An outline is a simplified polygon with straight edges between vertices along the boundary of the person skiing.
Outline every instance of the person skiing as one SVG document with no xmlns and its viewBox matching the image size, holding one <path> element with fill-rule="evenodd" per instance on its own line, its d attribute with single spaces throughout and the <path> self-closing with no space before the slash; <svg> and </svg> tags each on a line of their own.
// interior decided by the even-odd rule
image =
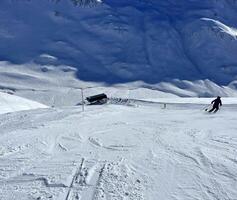
<svg viewBox="0 0 237 200">
<path fill-rule="evenodd" d="M 212 109 L 208 111 L 210 113 L 214 111 L 215 114 L 219 109 L 219 106 L 223 106 L 222 105 L 221 97 L 219 96 L 211 102 L 212 105 L 213 103 L 213 105 Z"/>
</svg>

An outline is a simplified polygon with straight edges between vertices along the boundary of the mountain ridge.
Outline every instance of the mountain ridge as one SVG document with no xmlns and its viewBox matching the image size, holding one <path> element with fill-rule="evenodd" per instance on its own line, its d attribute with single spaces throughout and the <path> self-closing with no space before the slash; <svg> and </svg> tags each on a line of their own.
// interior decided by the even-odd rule
<svg viewBox="0 0 237 200">
<path fill-rule="evenodd" d="M 3 0 L 0 5 L 3 9 L 0 13 L 1 20 L 0 31 L 0 60 L 21 64 L 33 62 L 42 65 L 69 65 L 77 69 L 77 78 L 84 81 L 103 82 L 109 84 L 127 83 L 137 81 L 142 81 L 148 84 L 156 84 L 162 82 L 171 82 L 176 79 L 180 80 L 195 81 L 208 79 L 216 84 L 227 86 L 237 79 L 237 63 L 235 58 L 237 51 L 237 42 L 235 38 L 235 27 L 237 27 L 236 2 L 229 0 L 209 0 L 202 3 L 196 0 L 182 1 L 139 1 L 135 0 L 125 1 L 105 1 L 97 6 L 83 7 L 74 7 L 69 0 L 60 1 L 56 4 L 47 0 L 26 2 Z"/>
</svg>

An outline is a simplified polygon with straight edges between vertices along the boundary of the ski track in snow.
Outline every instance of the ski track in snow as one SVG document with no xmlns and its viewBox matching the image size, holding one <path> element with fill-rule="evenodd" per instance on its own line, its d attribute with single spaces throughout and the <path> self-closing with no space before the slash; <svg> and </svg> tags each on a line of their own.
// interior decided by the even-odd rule
<svg viewBox="0 0 237 200">
<path fill-rule="evenodd" d="M 17 199 L 32 199 L 41 200 L 45 199 L 72 200 L 135 199 L 139 200 L 154 199 L 198 199 L 202 200 L 219 199 L 236 200 L 237 176 L 237 160 L 236 155 L 237 147 L 235 107 L 225 107 L 215 115 L 203 113 L 201 105 L 190 106 L 178 105 L 168 105 L 166 109 L 161 108 L 160 104 L 154 104 L 130 101 L 132 102 L 117 102 L 121 105 L 108 104 L 101 106 L 86 106 L 86 112 L 82 113 L 79 107 L 68 107 L 57 109 L 48 109 L 18 112 L 0 115 L 0 127 L 1 131 L 0 146 L 0 199 L 8 200 Z"/>
</svg>

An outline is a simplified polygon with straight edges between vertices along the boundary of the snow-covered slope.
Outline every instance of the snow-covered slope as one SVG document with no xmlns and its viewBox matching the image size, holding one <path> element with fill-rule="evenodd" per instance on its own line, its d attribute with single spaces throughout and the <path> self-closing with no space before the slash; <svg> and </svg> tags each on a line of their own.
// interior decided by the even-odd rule
<svg viewBox="0 0 237 200">
<path fill-rule="evenodd" d="M 163 92 L 155 90 L 151 90 L 147 88 L 139 88 L 137 84 L 125 85 L 117 85 L 109 87 L 104 84 L 98 84 L 87 82 L 79 81 L 75 76 L 76 69 L 68 66 L 59 66 L 56 68 L 53 66 L 42 66 L 33 64 L 33 63 L 25 65 L 13 65 L 6 62 L 0 62 L 0 80 L 1 78 L 0 89 L 5 92 L 6 92 L 27 98 L 47 105 L 56 106 L 68 106 L 75 105 L 81 102 L 82 98 L 81 93 L 81 88 L 83 91 L 84 97 L 104 92 L 110 97 L 129 98 L 145 98 L 149 96 L 153 98 L 170 97 L 178 97 L 168 92 Z"/>
<path fill-rule="evenodd" d="M 181 96 L 184 97 L 211 97 L 216 96 L 235 97 L 237 96 L 237 92 L 234 88 L 220 86 L 208 80 L 202 80 L 193 82 L 191 81 L 184 81 L 174 80 L 171 82 L 163 82 L 156 84 L 148 84 L 140 81 L 121 84 L 110 85 L 99 83 L 81 81 L 74 75 L 77 71 L 76 69 L 68 66 L 57 66 L 56 68 L 53 66 L 43 66 L 32 63 L 20 65 L 14 65 L 7 62 L 0 62 L 0 90 L 42 103 L 49 106 L 73 106 L 81 103 L 82 98 L 81 89 L 83 89 L 84 97 L 100 93 L 106 93 L 109 98 L 141 99 L 150 99 L 164 101 L 159 98 L 172 98 Z"/>
<path fill-rule="evenodd" d="M 44 105 L 34 101 L 29 100 L 24 98 L 9 94 L 0 92 L 0 114 L 14 112 L 18 111 L 36 109 L 42 108 L 46 108 L 48 107 Z"/>
<path fill-rule="evenodd" d="M 237 64 L 236 60 L 237 46 L 237 0 L 105 0 L 95 6 L 78 7 L 74 5 L 77 0 L 0 0 L 0 199 L 7 200 L 172 200 L 234 200 L 237 196 L 237 166 L 236 151 L 237 147 L 236 124 L 237 98 L 222 98 L 223 105 L 216 115 L 204 112 L 213 98 L 191 98 L 189 97 L 237 96 Z M 81 104 L 85 97 L 104 92 L 110 98 L 106 104 L 98 106 L 85 105 L 85 112 L 82 112 Z"/>
<path fill-rule="evenodd" d="M 85 112 L 81 113 L 81 107 L 53 108 L 11 113 L 7 115 L 0 115 L 0 199 L 7 200 L 117 200 L 171 200 L 176 199 L 189 200 L 193 199 L 200 200 L 234 200 L 237 195 L 236 185 L 237 173 L 236 155 L 237 141 L 236 105 L 224 106 L 217 114 L 207 114 L 202 112 L 204 105 L 168 105 L 166 109 L 162 109 L 160 104 L 149 104 L 143 103 L 128 106 L 118 105 L 86 106 Z M 196 102 L 203 103 L 197 97 Z"/>
<path fill-rule="evenodd" d="M 77 68 L 77 78 L 87 81 L 113 83 L 140 81 L 151 84 L 166 82 L 179 86 L 174 80 L 182 81 L 187 80 L 192 82 L 202 80 L 209 80 L 212 84 L 227 85 L 236 79 L 237 71 L 236 55 L 237 51 L 236 31 L 237 25 L 237 1 L 225 0 L 206 0 L 201 2 L 197 0 L 162 1 L 148 0 L 106 0 L 96 6 L 82 7 L 74 7 L 70 0 L 62 0 L 57 3 L 46 0 L 18 1 L 0 0 L 0 60 L 24 64 L 32 61 L 39 64 L 68 65 Z"/>
</svg>

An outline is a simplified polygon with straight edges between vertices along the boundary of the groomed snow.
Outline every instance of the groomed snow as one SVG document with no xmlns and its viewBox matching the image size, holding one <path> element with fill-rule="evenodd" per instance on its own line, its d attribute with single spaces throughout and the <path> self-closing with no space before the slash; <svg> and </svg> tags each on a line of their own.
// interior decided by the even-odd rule
<svg viewBox="0 0 237 200">
<path fill-rule="evenodd" d="M 43 108 L 47 108 L 47 106 L 37 102 L 33 101 L 20 97 L 13 95 L 8 94 L 1 92 L 0 93 L 0 114 L 14 112 L 18 111 L 36 109 Z"/>
<path fill-rule="evenodd" d="M 187 200 L 191 199 L 204 200 L 210 200 L 223 199 L 234 200 L 237 195 L 236 185 L 237 173 L 236 156 L 237 142 L 236 105 L 223 106 L 220 112 L 213 114 L 208 114 L 203 111 L 203 105 L 193 104 L 188 106 L 170 105 L 164 110 L 160 104 L 140 104 L 133 103 L 122 105 L 116 105 L 110 104 L 98 106 L 86 106 L 85 112 L 81 112 L 80 106 L 19 112 L 0 115 L 1 124 L 0 151 L 0 199 L 9 200 L 92 200 L 155 200 L 160 199 L 171 200 L 178 199 Z"/>
</svg>

